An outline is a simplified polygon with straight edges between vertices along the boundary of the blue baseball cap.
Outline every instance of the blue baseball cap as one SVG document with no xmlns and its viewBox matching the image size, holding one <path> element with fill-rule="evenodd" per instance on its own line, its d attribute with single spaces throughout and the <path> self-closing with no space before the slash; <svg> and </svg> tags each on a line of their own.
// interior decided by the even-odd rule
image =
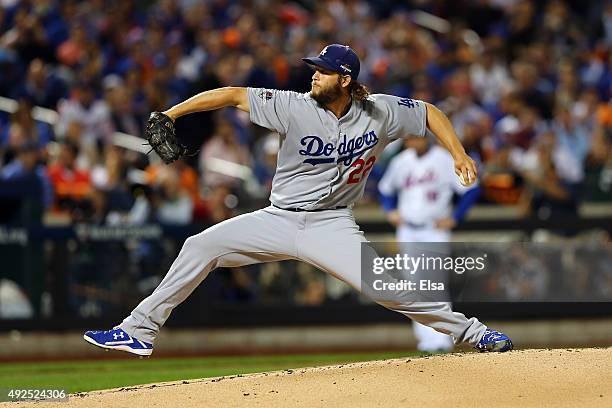
<svg viewBox="0 0 612 408">
<path fill-rule="evenodd" d="M 331 44 L 324 48 L 317 57 L 302 58 L 303 61 L 311 65 L 318 66 L 338 73 L 342 75 L 350 75 L 353 80 L 356 80 L 359 74 L 360 68 L 360 63 L 359 58 L 353 49 L 346 45 L 336 44 Z"/>
</svg>

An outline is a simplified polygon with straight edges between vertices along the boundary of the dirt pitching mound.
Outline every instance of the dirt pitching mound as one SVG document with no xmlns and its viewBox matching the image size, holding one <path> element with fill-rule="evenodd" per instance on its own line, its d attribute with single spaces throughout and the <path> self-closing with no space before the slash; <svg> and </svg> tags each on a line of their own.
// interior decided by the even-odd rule
<svg viewBox="0 0 612 408">
<path fill-rule="evenodd" d="M 58 407 L 163 407 L 178 406 L 183 408 L 200 407 L 352 407 L 394 407 L 403 406 L 426 407 L 476 407 L 493 405 L 497 407 L 612 407 L 612 348 L 601 349 L 557 349 L 525 350 L 499 354 L 462 353 L 420 358 L 409 358 L 300 369 L 249 375 L 164 383 L 78 394 L 70 397 L 69 402 L 57 404 Z"/>
</svg>

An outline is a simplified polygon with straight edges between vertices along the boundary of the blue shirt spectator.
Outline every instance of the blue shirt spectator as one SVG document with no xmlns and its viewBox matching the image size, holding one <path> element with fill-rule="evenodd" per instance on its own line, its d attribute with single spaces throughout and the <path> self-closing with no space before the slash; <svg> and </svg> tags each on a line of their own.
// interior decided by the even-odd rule
<svg viewBox="0 0 612 408">
<path fill-rule="evenodd" d="M 40 183 L 42 191 L 42 201 L 45 209 L 49 209 L 53 202 L 53 189 L 47 175 L 45 167 L 38 164 L 39 156 L 37 144 L 31 143 L 26 143 L 18 148 L 17 155 L 15 159 L 0 170 L 0 179 L 8 181 L 17 181 L 34 178 Z"/>
</svg>

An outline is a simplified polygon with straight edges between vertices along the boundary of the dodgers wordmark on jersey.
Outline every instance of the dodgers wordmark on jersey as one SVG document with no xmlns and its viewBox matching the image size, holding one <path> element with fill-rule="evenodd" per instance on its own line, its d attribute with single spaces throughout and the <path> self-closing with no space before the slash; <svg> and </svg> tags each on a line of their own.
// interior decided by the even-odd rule
<svg viewBox="0 0 612 408">
<path fill-rule="evenodd" d="M 251 122 L 279 133 L 281 140 L 276 173 L 273 180 L 270 200 L 273 205 L 284 208 L 318 209 L 351 206 L 363 195 L 366 179 L 378 156 L 390 141 L 410 135 L 424 137 L 426 130 L 426 105 L 421 101 L 381 94 L 371 95 L 365 103 L 353 101 L 347 113 L 339 119 L 332 113 L 320 105 L 307 93 L 303 94 L 289 91 L 282 91 L 259 88 L 248 88 Z"/>
<path fill-rule="evenodd" d="M 392 159 L 385 173 L 378 186 L 381 193 L 388 196 L 398 195 L 398 209 L 402 218 L 416 224 L 429 224 L 439 219 L 451 216 L 451 202 L 453 193 L 463 194 L 477 185 L 463 186 L 454 172 L 454 162 L 449 152 L 440 146 L 434 145 L 424 154 L 420 156 L 412 149 L 406 149 Z"/>
</svg>

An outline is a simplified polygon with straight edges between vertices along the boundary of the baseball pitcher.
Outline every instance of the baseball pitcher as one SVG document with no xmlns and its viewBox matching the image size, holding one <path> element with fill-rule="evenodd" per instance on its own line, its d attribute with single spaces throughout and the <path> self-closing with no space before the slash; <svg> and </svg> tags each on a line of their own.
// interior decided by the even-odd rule
<svg viewBox="0 0 612 408">
<path fill-rule="evenodd" d="M 384 148 L 390 141 L 411 136 L 424 136 L 428 127 L 454 158 L 454 172 L 469 186 L 476 181 L 476 166 L 465 152 L 446 116 L 434 106 L 421 101 L 381 94 L 369 95 L 366 88 L 357 81 L 360 68 L 359 58 L 349 46 L 334 44 L 324 48 L 318 56 L 302 59 L 314 68 L 311 91 L 305 94 L 267 89 L 227 87 L 200 93 L 162 113 L 152 113 L 147 129 L 147 137 L 151 145 L 164 161 L 171 162 L 185 153 L 185 149 L 175 138 L 173 121 L 184 115 L 232 106 L 249 113 L 251 122 L 279 133 L 281 140 L 277 168 L 273 181 L 269 207 L 229 219 L 187 239 L 167 274 L 153 293 L 142 301 L 121 324 L 108 331 L 88 331 L 83 335 L 86 341 L 103 348 L 121 350 L 143 356 L 150 355 L 159 331 L 175 307 L 185 300 L 213 269 L 291 259 L 304 261 L 342 280 L 357 290 L 361 290 L 360 246 L 365 239 L 352 214 L 352 206 L 361 197 L 369 173 Z M 384 306 L 445 334 L 451 335 L 456 344 L 465 342 L 482 351 L 507 351 L 513 347 L 507 335 L 489 329 L 475 318 L 467 318 L 461 313 L 453 312 L 446 302 L 379 301 Z"/>
</svg>

